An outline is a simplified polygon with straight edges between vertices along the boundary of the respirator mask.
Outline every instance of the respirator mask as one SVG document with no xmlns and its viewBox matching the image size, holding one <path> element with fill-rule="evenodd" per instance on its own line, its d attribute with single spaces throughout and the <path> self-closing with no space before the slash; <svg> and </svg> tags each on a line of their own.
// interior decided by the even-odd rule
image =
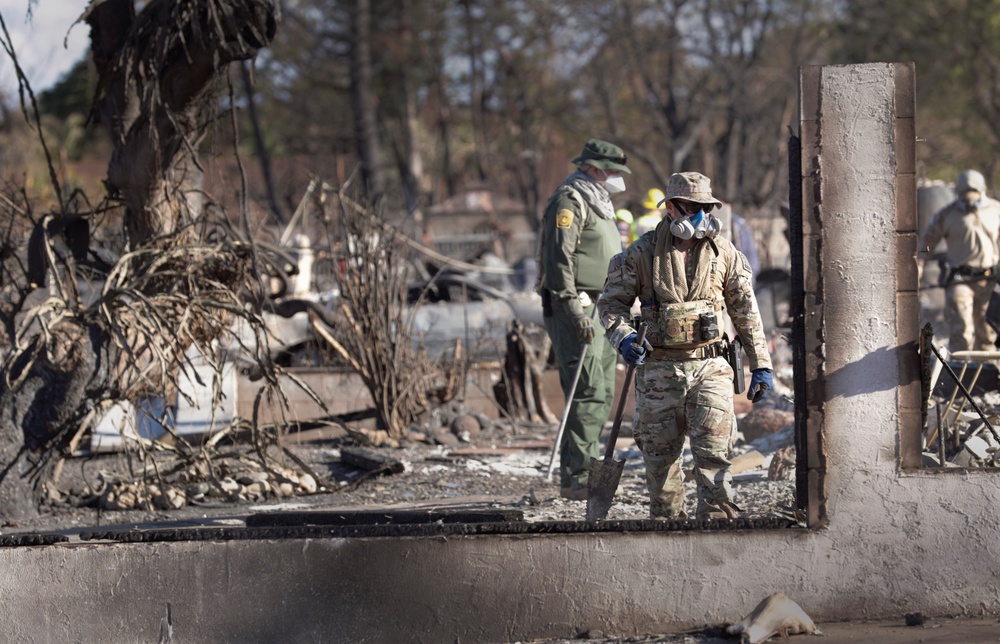
<svg viewBox="0 0 1000 644">
<path fill-rule="evenodd" d="M 684 240 L 701 239 L 707 237 L 711 238 L 717 235 L 721 230 L 721 222 L 707 213 L 703 207 L 693 214 L 683 207 L 679 208 L 687 214 L 683 217 L 670 223 L 670 231 L 676 237 Z"/>
<path fill-rule="evenodd" d="M 621 175 L 615 175 L 607 178 L 605 182 L 604 186 L 608 193 L 612 194 L 624 192 L 626 188 L 624 180 Z"/>
<path fill-rule="evenodd" d="M 977 193 L 972 193 L 972 194 L 962 198 L 961 201 L 964 207 L 966 213 L 972 213 L 978 211 L 982 201 L 982 197 Z"/>
</svg>

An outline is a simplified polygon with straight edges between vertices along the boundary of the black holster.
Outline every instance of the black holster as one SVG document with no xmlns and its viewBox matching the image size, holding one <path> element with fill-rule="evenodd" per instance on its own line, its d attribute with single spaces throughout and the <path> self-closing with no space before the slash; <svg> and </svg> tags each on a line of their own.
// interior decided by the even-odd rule
<svg viewBox="0 0 1000 644">
<path fill-rule="evenodd" d="M 738 394 L 742 393 L 745 388 L 745 379 L 743 367 L 743 347 L 741 339 L 738 336 L 732 340 L 726 343 L 726 355 L 727 361 L 733 369 L 734 376 L 733 380 L 734 388 L 734 392 Z"/>
</svg>

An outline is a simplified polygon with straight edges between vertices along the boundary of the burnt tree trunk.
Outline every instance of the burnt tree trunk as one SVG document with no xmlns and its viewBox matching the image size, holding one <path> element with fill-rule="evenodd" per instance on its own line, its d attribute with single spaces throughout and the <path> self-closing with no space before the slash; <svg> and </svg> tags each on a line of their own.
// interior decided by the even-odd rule
<svg viewBox="0 0 1000 644">
<path fill-rule="evenodd" d="M 92 55 L 100 77 L 98 112 L 112 134 L 114 148 L 106 182 L 109 194 L 122 203 L 129 248 L 154 248 L 157 238 L 176 234 L 187 221 L 199 218 L 201 174 L 196 156 L 197 143 L 217 108 L 217 95 L 230 62 L 250 59 L 273 38 L 279 14 L 277 4 L 271 0 L 150 0 L 138 14 L 131 0 L 93 1 L 84 17 L 91 28 Z M 11 520 L 36 514 L 46 495 L 46 483 L 96 400 L 114 398 L 127 386 L 118 365 L 133 362 L 135 345 L 124 355 L 109 338 L 116 337 L 113 317 L 64 310 L 49 317 L 45 334 L 36 325 L 27 327 L 16 350 L 4 361 L 0 383 L 0 519 Z M 70 278 L 63 262 L 49 260 L 47 269 L 54 280 Z M 143 296 L 155 296 L 155 280 L 144 281 Z M 170 348 L 174 355 L 183 355 L 184 345 Z M 124 341 L 138 343 L 134 336 Z"/>
<path fill-rule="evenodd" d="M 44 346 L 41 336 L 37 337 L 27 350 L 17 355 L 8 373 L 13 376 L 15 386 L 9 390 L 5 379 L 0 382 L 0 519 L 9 520 L 34 516 L 47 494 L 46 484 L 63 449 L 70 443 L 77 427 L 89 408 L 88 402 L 106 385 L 108 372 L 107 337 L 100 328 L 70 322 L 54 329 L 51 342 Z"/>
<path fill-rule="evenodd" d="M 356 146 L 359 153 L 364 194 L 371 203 L 377 202 L 386 190 L 386 181 L 382 165 L 378 126 L 376 116 L 376 101 L 373 89 L 373 68 L 371 49 L 371 13 L 370 0 L 351 0 L 349 4 L 351 25 L 350 70 L 350 94 L 354 117 Z"/>
<path fill-rule="evenodd" d="M 109 0 L 91 7 L 86 19 L 91 28 L 93 58 L 98 71 L 103 96 L 99 105 L 99 114 L 112 135 L 115 146 L 108 169 L 107 185 L 111 195 L 122 199 L 126 209 L 126 226 L 133 248 L 156 236 L 174 233 L 187 217 L 196 218 L 200 213 L 201 170 L 196 160 L 196 149 L 206 124 L 215 115 L 218 90 L 230 62 L 250 59 L 274 37 L 279 10 L 272 0 L 151 0 L 137 16 L 131 0 Z"/>
</svg>

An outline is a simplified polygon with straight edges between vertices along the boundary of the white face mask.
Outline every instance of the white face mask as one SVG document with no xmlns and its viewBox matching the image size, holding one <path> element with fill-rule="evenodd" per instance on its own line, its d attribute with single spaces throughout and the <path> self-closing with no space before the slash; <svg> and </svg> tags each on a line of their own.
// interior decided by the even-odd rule
<svg viewBox="0 0 1000 644">
<path fill-rule="evenodd" d="M 621 175 L 616 175 L 608 178 L 605 182 L 605 188 L 609 194 L 612 194 L 624 192 L 626 188 L 624 180 Z"/>
</svg>

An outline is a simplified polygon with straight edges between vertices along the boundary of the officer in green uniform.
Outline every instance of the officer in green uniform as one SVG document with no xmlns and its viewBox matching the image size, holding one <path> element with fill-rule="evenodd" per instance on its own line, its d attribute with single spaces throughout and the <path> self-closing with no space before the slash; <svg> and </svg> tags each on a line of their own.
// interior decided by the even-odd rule
<svg viewBox="0 0 1000 644">
<path fill-rule="evenodd" d="M 698 497 L 697 518 L 734 518 L 739 512 L 732 495 L 729 454 L 735 425 L 733 413 L 734 373 L 725 356 L 725 343 L 720 331 L 723 310 L 728 313 L 746 351 L 753 376 L 747 397 L 757 403 L 773 386 L 766 339 L 751 282 L 752 275 L 748 259 L 718 233 L 722 227 L 710 212 L 722 203 L 713 197 L 709 178 L 696 172 L 673 173 L 665 191 L 665 218 L 653 229 L 612 260 L 598 307 L 609 344 L 620 351 L 628 365 L 636 365 L 636 416 L 632 433 L 644 457 L 651 518 L 677 518 L 685 516 L 681 458 L 685 437 L 690 439 Z M 648 349 L 638 345 L 631 309 L 637 296 L 640 301 L 640 316 L 647 326 Z"/>
<path fill-rule="evenodd" d="M 619 146 L 592 138 L 573 162 L 577 167 L 552 194 L 545 209 L 541 230 L 538 291 L 542 296 L 545 324 L 557 358 L 564 397 L 568 396 L 578 364 L 583 361 L 582 371 L 573 396 L 562 439 L 560 471 L 561 495 L 567 499 L 586 500 L 590 458 L 599 456 L 599 436 L 608 418 L 614 395 L 616 352 L 605 341 L 595 341 L 595 304 L 604 284 L 610 259 L 622 249 L 610 194 L 625 190 L 622 173 L 632 173 L 626 166 L 627 158 Z"/>
</svg>

